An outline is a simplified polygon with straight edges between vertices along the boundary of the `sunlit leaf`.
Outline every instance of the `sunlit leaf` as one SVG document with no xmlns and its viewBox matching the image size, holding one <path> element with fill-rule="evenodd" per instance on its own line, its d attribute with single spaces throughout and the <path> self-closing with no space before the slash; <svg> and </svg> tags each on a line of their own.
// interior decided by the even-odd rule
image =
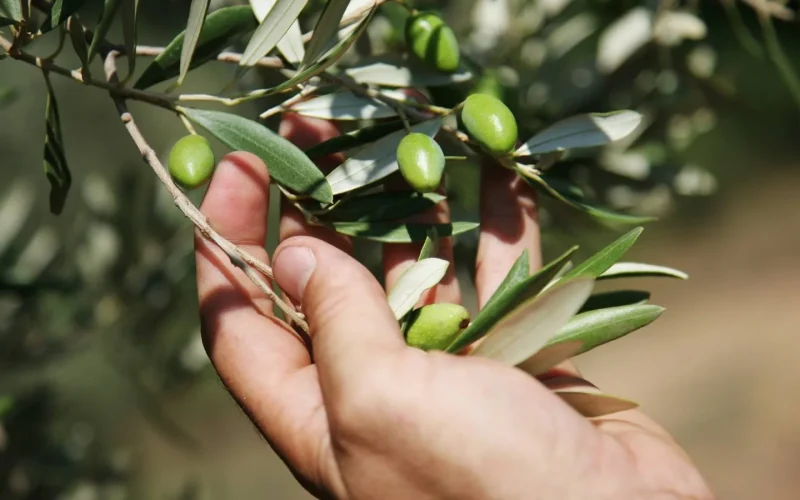
<svg viewBox="0 0 800 500">
<path fill-rule="evenodd" d="M 663 313 L 664 308 L 656 305 L 647 304 L 631 305 L 600 309 L 579 314 L 569 321 L 564 328 L 549 340 L 549 345 L 576 340 L 582 342 L 582 348 L 577 354 L 586 352 L 604 344 L 620 338 L 653 322 Z"/>
<path fill-rule="evenodd" d="M 51 213 L 58 215 L 62 212 L 71 183 L 71 175 L 64 152 L 59 112 L 55 94 L 49 76 L 45 73 L 45 79 L 47 90 L 46 113 L 46 131 L 44 147 L 44 170 L 51 187 L 49 200 Z"/>
<path fill-rule="evenodd" d="M 544 347 L 533 356 L 517 365 L 517 367 L 534 377 L 546 372 L 561 363 L 573 357 L 581 350 L 582 346 L 581 341 L 570 341 Z"/>
<path fill-rule="evenodd" d="M 61 24 L 76 13 L 86 2 L 86 0 L 55 0 L 52 4 L 48 17 L 43 24 L 41 30 L 42 32 L 46 32 Z"/>
<path fill-rule="evenodd" d="M 688 274 L 682 271 L 664 266 L 640 263 L 628 262 L 617 262 L 599 276 L 598 279 L 604 279 L 630 277 L 671 277 L 684 280 L 688 279 Z"/>
<path fill-rule="evenodd" d="M 86 31 L 77 14 L 73 14 L 67 21 L 67 29 L 73 49 L 81 62 L 81 70 L 84 81 L 90 81 L 91 77 L 90 66 L 88 58 L 88 46 L 86 42 Z"/>
<path fill-rule="evenodd" d="M 247 151 L 261 158 L 268 167 L 271 179 L 293 192 L 309 196 L 323 203 L 330 203 L 332 199 L 331 189 L 321 172 L 302 151 L 290 142 L 259 123 L 231 113 L 187 108 L 181 108 L 182 112 L 191 120 L 206 129 L 222 142 L 235 151 Z"/>
<path fill-rule="evenodd" d="M 387 296 L 389 305 L 398 320 L 402 319 L 417 303 L 425 291 L 437 285 L 445 275 L 450 262 L 436 258 L 429 258 L 414 263 L 405 271 L 401 274 L 396 283 Z"/>
<path fill-rule="evenodd" d="M 411 59 L 405 59 L 394 56 L 382 56 L 352 67 L 346 70 L 346 74 L 358 82 L 401 88 L 412 87 L 421 87 L 442 86 L 469 81 L 472 77 L 471 72 L 465 68 L 461 68 L 453 73 L 439 72 Z"/>
<path fill-rule="evenodd" d="M 311 147 L 305 151 L 308 156 L 313 159 L 321 158 L 331 154 L 344 151 L 362 146 L 386 136 L 391 133 L 403 128 L 403 123 L 399 120 L 395 120 L 384 123 L 381 123 L 337 136 Z"/>
<path fill-rule="evenodd" d="M 638 227 L 625 234 L 578 265 L 565 276 L 565 279 L 583 276 L 589 276 L 596 278 L 605 272 L 624 255 L 627 251 L 636 241 L 643 231 L 643 227 Z"/>
<path fill-rule="evenodd" d="M 445 196 L 435 193 L 420 193 L 413 191 L 399 191 L 395 192 L 380 192 L 352 198 L 343 201 L 324 217 L 326 220 L 350 222 L 371 222 L 397 220 L 406 218 L 427 211 L 446 198 Z"/>
<path fill-rule="evenodd" d="M 244 52 L 240 62 L 240 67 L 251 67 L 260 59 L 267 55 L 284 35 L 292 24 L 298 17 L 309 0 L 277 0 L 255 31 Z"/>
<path fill-rule="evenodd" d="M 517 260 L 496 291 L 474 318 L 468 328 L 448 347 L 447 351 L 453 353 L 458 352 L 481 338 L 500 321 L 518 306 L 539 294 L 554 278 L 567 263 L 571 255 L 576 251 L 578 247 L 574 247 L 532 275 L 528 276 L 529 268 L 528 253 L 524 252 Z"/>
<path fill-rule="evenodd" d="M 276 46 L 278 50 L 286 59 L 289 63 L 298 63 L 304 59 L 305 51 L 301 29 L 298 20 L 295 20 L 284 35 L 278 42 Z M 262 22 L 275 3 L 275 0 L 250 0 L 250 4 L 259 23 Z"/>
<path fill-rule="evenodd" d="M 418 261 L 436 256 L 439 252 L 439 239 L 436 234 L 435 230 L 430 231 L 425 240 L 419 254 Z"/>
<path fill-rule="evenodd" d="M 190 68 L 192 58 L 200 37 L 209 7 L 210 0 L 192 0 L 189 11 L 189 15 L 183 41 L 179 67 L 179 76 L 176 84 L 181 85 Z"/>
<path fill-rule="evenodd" d="M 632 9 L 608 26 L 600 36 L 597 45 L 596 65 L 600 73 L 609 74 L 616 70 L 644 46 L 652 40 L 652 11 L 643 5 Z"/>
<path fill-rule="evenodd" d="M 538 352 L 575 314 L 590 295 L 595 281 L 590 278 L 578 278 L 552 286 L 539 295 L 522 303 L 493 326 L 483 339 L 471 353 L 475 356 L 486 357 L 508 365 L 516 365 L 528 359 Z"/>
<path fill-rule="evenodd" d="M 304 68 L 310 65 L 325 52 L 329 42 L 337 33 L 339 29 L 339 25 L 345 11 L 349 4 L 349 0 L 328 0 L 314 29 L 313 35 L 308 44 L 305 55 L 302 61 L 301 67 Z"/>
<path fill-rule="evenodd" d="M 399 170 L 396 153 L 397 147 L 400 142 L 407 134 L 405 130 L 399 130 L 371 144 L 356 152 L 347 160 L 329 174 L 327 178 L 335 195 L 343 193 L 366 186 L 381 180 Z M 442 123 L 440 117 L 417 124 L 411 128 L 412 132 L 422 133 L 433 138 L 438 132 Z"/>
<path fill-rule="evenodd" d="M 135 70 L 137 36 L 138 8 L 139 0 L 122 0 L 122 12 L 123 38 L 125 43 L 126 55 L 128 62 L 128 75 L 131 76 Z"/>
<path fill-rule="evenodd" d="M 404 243 L 424 241 L 430 230 L 435 229 L 440 238 L 459 234 L 479 228 L 479 223 L 467 222 L 455 222 L 448 224 L 405 223 L 383 222 L 336 222 L 331 225 L 337 232 L 351 236 L 386 243 Z"/>
<path fill-rule="evenodd" d="M 395 110 L 389 106 L 374 99 L 355 94 L 349 91 L 341 91 L 325 95 L 301 102 L 291 107 L 291 111 L 306 116 L 325 119 L 342 120 L 355 120 L 378 119 L 396 116 Z M 391 99 L 403 100 L 407 97 L 400 91 L 383 91 Z"/>
<path fill-rule="evenodd" d="M 104 0 L 104 5 L 101 17 L 93 32 L 92 40 L 88 52 L 88 59 L 91 63 L 107 35 L 116 16 L 116 14 L 121 4 L 122 0 Z"/>
<path fill-rule="evenodd" d="M 609 113 L 593 113 L 578 115 L 559 121 L 532 137 L 516 150 L 515 155 L 520 156 L 537 155 L 557 151 L 601 146 L 624 138 L 630 134 L 638 127 L 642 120 L 642 115 L 634 111 L 623 110 Z"/>
<path fill-rule="evenodd" d="M 241 35 L 254 29 L 257 25 L 256 20 L 250 8 L 245 6 L 233 6 L 219 9 L 207 15 L 200 34 L 190 65 L 190 69 L 194 69 L 213 58 L 234 40 Z M 152 61 L 133 86 L 138 89 L 143 89 L 179 75 L 180 71 L 179 63 L 186 33 L 182 33 L 172 40 L 162 53 Z"/>
<path fill-rule="evenodd" d="M 638 407 L 637 403 L 602 393 L 598 388 L 582 378 L 570 376 L 562 376 L 547 379 L 541 382 L 579 413 L 586 418 L 596 418 L 623 411 L 634 409 Z"/>
<path fill-rule="evenodd" d="M 614 291 L 604 292 L 593 294 L 581 308 L 581 312 L 584 312 L 613 307 L 629 305 L 642 304 L 646 303 L 650 297 L 650 292 L 637 290 L 616 290 Z"/>
</svg>

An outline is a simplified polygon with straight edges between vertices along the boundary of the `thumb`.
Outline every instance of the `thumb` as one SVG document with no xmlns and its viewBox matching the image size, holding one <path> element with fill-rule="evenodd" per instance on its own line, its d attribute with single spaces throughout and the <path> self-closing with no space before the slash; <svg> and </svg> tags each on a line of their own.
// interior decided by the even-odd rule
<svg viewBox="0 0 800 500">
<path fill-rule="evenodd" d="M 276 251 L 274 259 L 274 276 L 281 289 L 301 304 L 310 326 L 315 361 L 324 390 L 335 390 L 363 378 L 365 373 L 371 373 L 369 368 L 385 361 L 387 355 L 404 351 L 405 345 L 397 321 L 389 307 L 382 287 L 367 269 L 352 257 L 327 243 L 314 238 L 299 236 L 284 241 Z"/>
</svg>

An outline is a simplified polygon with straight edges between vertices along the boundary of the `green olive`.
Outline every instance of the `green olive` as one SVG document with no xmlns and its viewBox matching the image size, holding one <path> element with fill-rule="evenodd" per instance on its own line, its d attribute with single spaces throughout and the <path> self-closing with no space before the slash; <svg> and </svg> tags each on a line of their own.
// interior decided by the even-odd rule
<svg viewBox="0 0 800 500">
<path fill-rule="evenodd" d="M 412 54 L 437 69 L 444 72 L 454 72 L 459 68 L 460 56 L 459 44 L 451 28 L 437 15 L 429 12 L 423 12 L 411 16 L 406 20 L 405 32 L 406 42 Z"/>
<path fill-rule="evenodd" d="M 470 314 L 464 307 L 458 304 L 438 303 L 424 306 L 416 310 L 410 315 L 408 325 L 406 329 L 406 341 L 408 345 L 424 350 L 445 350 L 470 323 Z"/>
<path fill-rule="evenodd" d="M 421 133 L 412 133 L 405 136 L 400 142 L 397 149 L 397 158 L 400 172 L 414 190 L 425 193 L 435 191 L 440 183 L 444 172 L 445 162 L 445 157 L 438 143 L 428 136 Z"/>
<path fill-rule="evenodd" d="M 215 167 L 215 161 L 214 154 L 207 140 L 199 135 L 188 135 L 177 141 L 170 152 L 168 162 L 168 169 L 175 182 L 186 189 L 194 189 L 200 187 L 210 179 Z"/>
<path fill-rule="evenodd" d="M 495 154 L 506 154 L 514 148 L 518 137 L 518 130 L 514 115 L 502 101 L 488 94 L 474 93 L 465 100 L 461 115 L 462 122 L 470 136 L 489 152 Z"/>
</svg>

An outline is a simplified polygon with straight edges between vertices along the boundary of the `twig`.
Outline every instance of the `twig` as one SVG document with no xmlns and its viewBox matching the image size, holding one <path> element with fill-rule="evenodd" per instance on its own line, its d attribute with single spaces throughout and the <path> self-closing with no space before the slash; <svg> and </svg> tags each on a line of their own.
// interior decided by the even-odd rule
<svg viewBox="0 0 800 500">
<path fill-rule="evenodd" d="M 278 57 L 265 57 L 258 60 L 254 66 L 271 69 L 281 69 L 285 68 L 283 61 Z M 165 47 L 149 46 L 140 45 L 136 47 L 136 54 L 148 57 L 156 57 L 165 51 Z M 243 54 L 226 51 L 217 55 L 216 60 L 220 62 L 231 63 L 239 64 Z"/>
<path fill-rule="evenodd" d="M 217 245 L 228 257 L 233 265 L 241 269 L 248 278 L 294 322 L 306 333 L 308 333 L 308 325 L 303 316 L 278 296 L 263 279 L 261 273 L 271 277 L 271 269 L 217 233 L 210 225 L 207 219 L 192 203 L 176 185 L 154 151 L 149 145 L 138 128 L 122 97 L 112 92 L 111 95 L 124 126 L 138 148 L 143 158 L 151 167 L 159 179 L 171 194 L 176 205 L 187 218 L 191 220 L 202 235 Z M 104 68 L 109 85 L 114 86 L 118 83 L 116 60 L 120 53 L 113 50 L 106 56 Z"/>
<path fill-rule="evenodd" d="M 260 115 L 259 116 L 260 119 L 265 120 L 279 113 L 290 110 L 291 107 L 303 100 L 310 95 L 318 91 L 320 87 L 316 85 L 306 85 L 299 93 L 280 104 L 269 109 Z"/>
</svg>

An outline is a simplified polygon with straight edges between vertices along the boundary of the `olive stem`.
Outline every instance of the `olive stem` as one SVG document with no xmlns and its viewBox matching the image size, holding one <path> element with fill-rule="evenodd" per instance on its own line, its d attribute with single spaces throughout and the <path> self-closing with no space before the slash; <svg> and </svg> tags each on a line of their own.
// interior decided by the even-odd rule
<svg viewBox="0 0 800 500">
<path fill-rule="evenodd" d="M 299 93 L 280 104 L 271 108 L 259 115 L 260 119 L 265 120 L 279 113 L 287 111 L 291 111 L 291 107 L 305 99 L 305 98 L 318 91 L 320 87 L 316 85 L 306 85 Z"/>
<path fill-rule="evenodd" d="M 445 161 L 463 161 L 468 160 L 468 156 L 444 156 Z"/>
<path fill-rule="evenodd" d="M 263 278 L 262 274 L 272 279 L 272 269 L 223 237 L 212 228 L 207 218 L 199 211 L 174 182 L 155 152 L 146 140 L 139 129 L 123 98 L 112 93 L 112 97 L 121 120 L 143 158 L 150 166 L 171 195 L 175 204 L 188 219 L 193 222 L 197 230 L 203 237 L 217 245 L 227 256 L 233 265 L 237 267 L 272 301 L 305 333 L 304 340 L 307 340 L 308 326 L 303 315 L 281 299 Z M 116 61 L 120 53 L 113 49 L 106 54 L 104 67 L 108 84 L 114 87 L 119 81 L 117 73 Z"/>
<path fill-rule="evenodd" d="M 185 115 L 181 113 L 178 114 L 178 115 L 183 124 L 187 130 L 191 135 L 198 135 L 193 125 Z"/>
</svg>

